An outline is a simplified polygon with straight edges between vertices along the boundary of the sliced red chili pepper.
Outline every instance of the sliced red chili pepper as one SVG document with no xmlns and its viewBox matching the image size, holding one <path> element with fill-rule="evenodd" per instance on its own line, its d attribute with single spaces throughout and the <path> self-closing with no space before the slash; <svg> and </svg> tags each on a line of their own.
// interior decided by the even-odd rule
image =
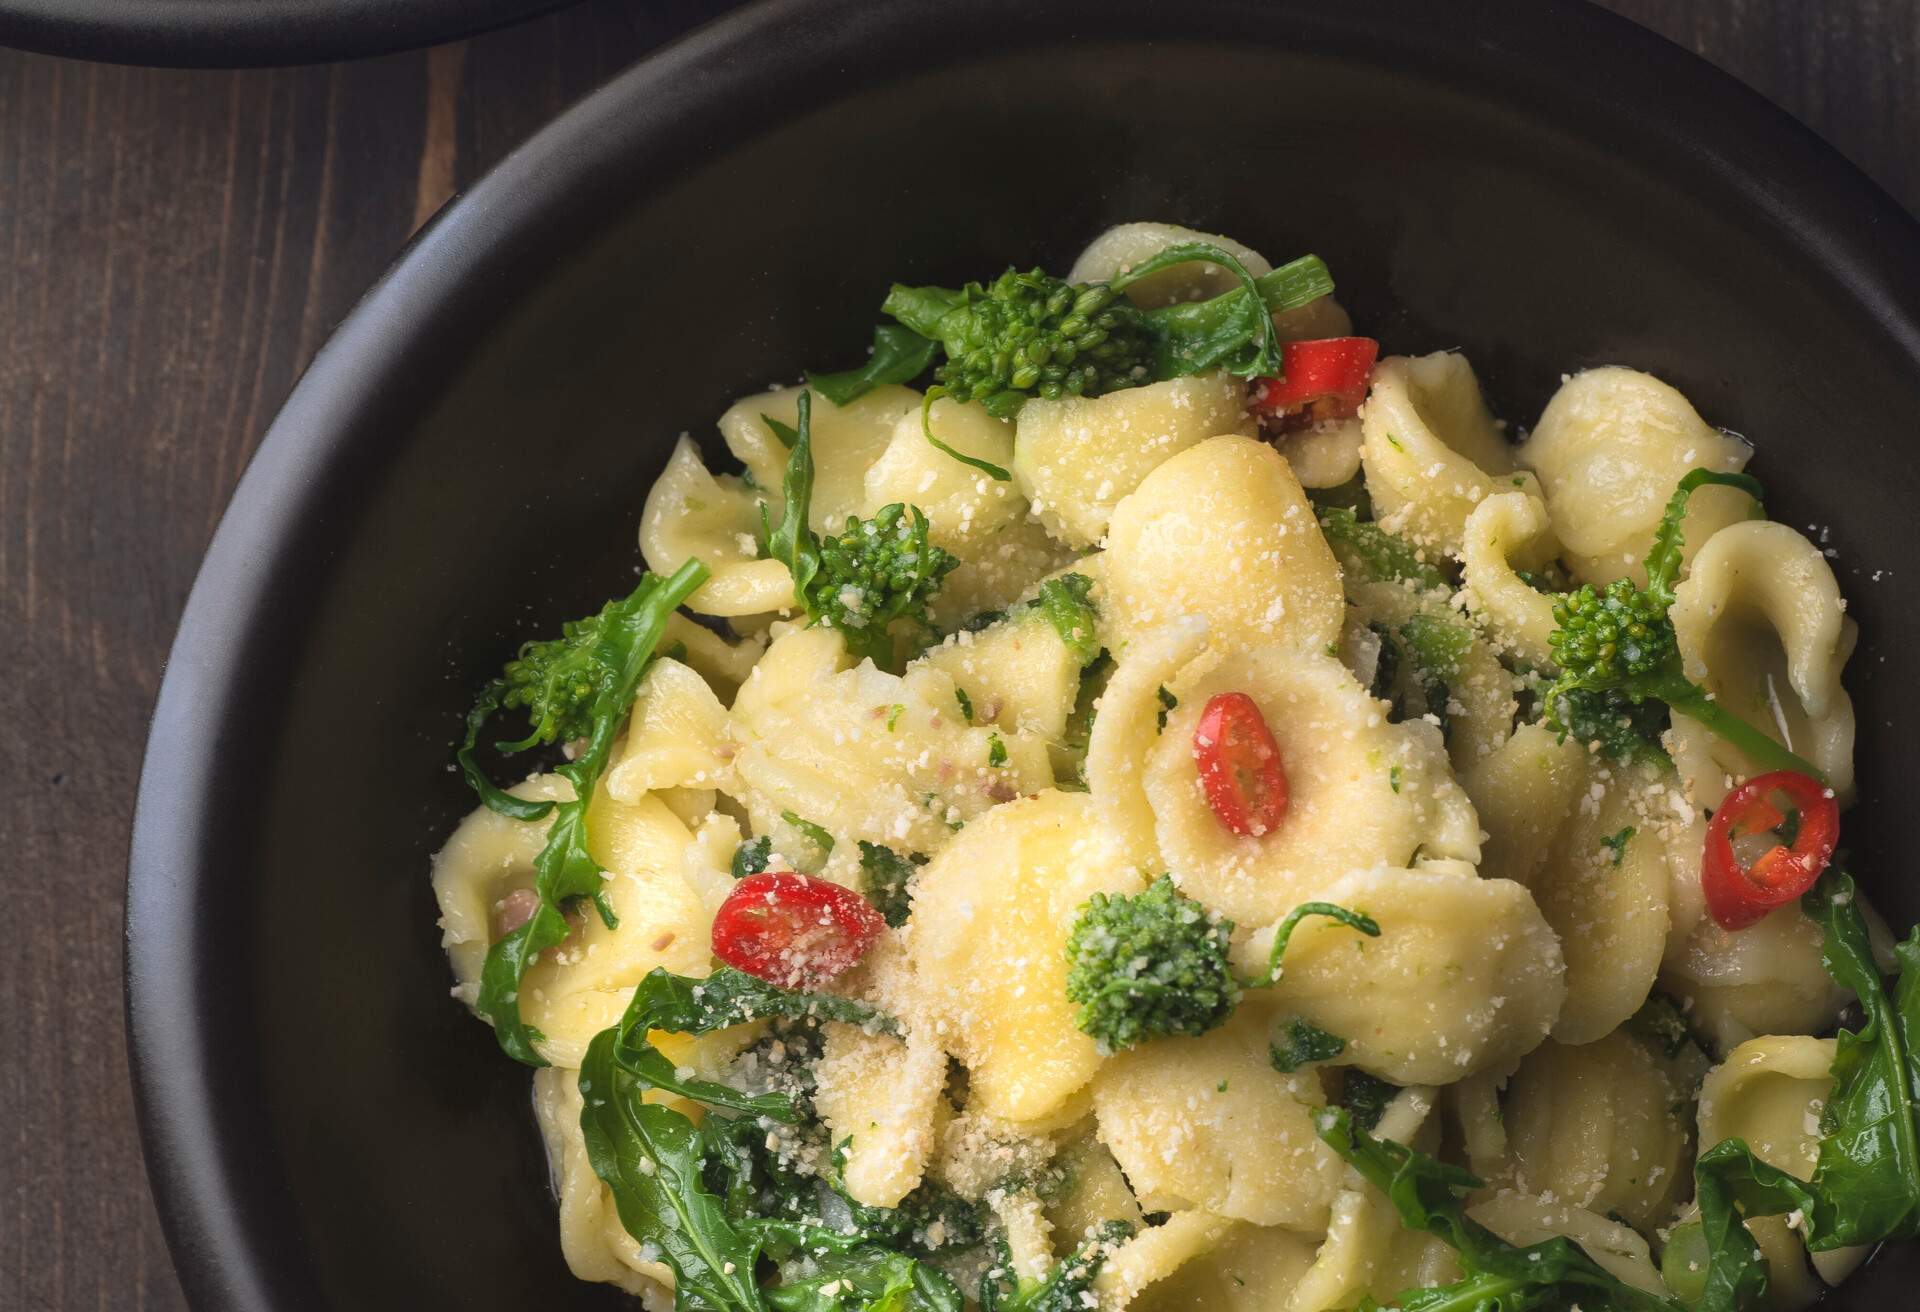
<svg viewBox="0 0 1920 1312">
<path fill-rule="evenodd" d="M 1193 750 L 1207 802 L 1222 825 L 1236 835 L 1262 836 L 1276 828 L 1284 817 L 1289 801 L 1289 787 L 1278 748 L 1258 705 L 1244 692 L 1217 693 L 1208 701 L 1195 727 Z"/>
<path fill-rule="evenodd" d="M 1797 899 L 1811 887 L 1828 864 L 1837 845 L 1839 825 L 1837 804 L 1828 786 L 1796 771 L 1777 771 L 1756 776 L 1731 792 L 1709 822 L 1702 865 L 1702 885 L 1708 909 L 1718 924 L 1732 932 L 1756 923 L 1773 909 Z M 1745 863 L 1736 853 L 1735 842 L 1769 835 L 1787 820 L 1786 813 L 1772 800 L 1777 794 L 1798 814 L 1798 824 L 1790 842 L 1778 841 L 1763 846 L 1758 856 Z"/>
<path fill-rule="evenodd" d="M 1378 342 L 1371 338 L 1349 337 L 1290 342 L 1282 344 L 1282 376 L 1256 380 L 1250 402 L 1260 416 L 1285 426 L 1296 423 L 1353 416 L 1367 395 L 1371 372 L 1378 355 Z"/>
<path fill-rule="evenodd" d="M 861 895 L 838 884 L 789 871 L 768 871 L 740 879 L 716 913 L 712 931 L 713 954 L 727 964 L 787 989 L 814 988 L 846 972 L 860 961 L 886 925 L 880 913 Z"/>
</svg>

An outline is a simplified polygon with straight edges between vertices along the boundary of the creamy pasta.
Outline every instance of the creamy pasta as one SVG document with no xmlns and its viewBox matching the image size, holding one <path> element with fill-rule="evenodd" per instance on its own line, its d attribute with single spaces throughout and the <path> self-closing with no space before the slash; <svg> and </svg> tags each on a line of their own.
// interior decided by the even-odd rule
<svg viewBox="0 0 1920 1312">
<path fill-rule="evenodd" d="M 682 436 L 638 511 L 645 576 L 632 594 L 522 650 L 478 700 L 459 762 L 483 801 L 435 856 L 432 879 L 459 998 L 528 1066 L 554 1177 L 561 1250 L 574 1274 L 686 1312 L 1326 1311 L 1377 1306 L 1728 1311 L 1806 1306 L 1878 1241 L 1920 1233 L 1920 1137 L 1913 1120 L 1920 989 L 1881 976 L 1920 960 L 1920 938 L 1899 947 L 1837 864 L 1839 811 L 1854 799 L 1854 709 L 1842 681 L 1856 635 L 1826 552 L 1766 514 L 1745 441 L 1715 428 L 1670 384 L 1623 365 L 1569 376 L 1529 430 L 1499 420 L 1466 354 L 1388 355 L 1353 330 L 1318 259 L 1278 265 L 1228 237 L 1140 222 L 1098 236 L 1063 279 L 1012 270 L 984 286 L 894 288 L 865 364 L 740 399 L 707 443 Z M 485 728 L 497 714 L 529 721 L 495 751 Z M 504 756 L 545 767 L 503 789 Z"/>
</svg>

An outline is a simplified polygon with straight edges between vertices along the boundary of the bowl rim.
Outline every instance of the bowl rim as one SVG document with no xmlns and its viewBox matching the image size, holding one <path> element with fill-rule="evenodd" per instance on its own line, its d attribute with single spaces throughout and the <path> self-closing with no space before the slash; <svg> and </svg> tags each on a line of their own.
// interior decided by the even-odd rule
<svg viewBox="0 0 1920 1312">
<path fill-rule="evenodd" d="M 193 68 L 231 68 L 325 63 L 397 52 L 477 34 L 573 4 L 579 0 L 0 0 L 0 45 L 61 57 L 128 65 Z"/>
<path fill-rule="evenodd" d="M 906 45 L 923 52 L 934 24 L 962 37 L 956 57 L 1000 52 L 1014 33 L 1031 42 L 1082 35 L 1089 10 L 1067 0 L 760 0 L 647 55 L 555 118 L 455 200 L 413 238 L 317 353 L 258 446 L 220 522 L 184 608 L 153 713 L 129 845 L 125 953 L 127 1041 L 148 1176 L 179 1279 L 196 1309 L 270 1308 L 275 1281 L 261 1225 L 246 1216 L 244 1180 L 261 1166 L 224 1135 L 217 1112 L 219 1034 L 204 1019 L 219 981 L 209 936 L 194 914 L 215 875 L 210 857 L 223 817 L 220 739 L 271 679 L 253 660 L 279 624 L 275 586 L 341 471 L 366 461 L 389 437 L 368 419 L 407 394 L 418 365 L 463 317 L 486 310 L 489 286 L 554 247 L 554 238 L 661 161 L 696 159 L 750 137 L 763 118 L 743 111 L 774 57 L 785 74 L 833 71 L 816 104 L 867 85 L 846 73 L 847 50 Z M 1476 0 L 1441 12 L 1418 0 L 1358 0 L 1333 8 L 1314 0 L 1194 0 L 1171 8 L 1152 0 L 1109 0 L 1099 11 L 1100 38 L 1121 41 L 1233 36 L 1283 25 L 1296 48 L 1355 54 L 1391 68 L 1436 44 L 1503 77 L 1496 92 L 1590 97 L 1735 195 L 1868 314 L 1920 379 L 1920 222 L 1790 114 L 1696 55 L 1586 0 Z M 680 139 L 689 120 L 722 125 L 695 146 Z M 174 755 L 177 742 L 206 744 L 207 750 Z"/>
</svg>

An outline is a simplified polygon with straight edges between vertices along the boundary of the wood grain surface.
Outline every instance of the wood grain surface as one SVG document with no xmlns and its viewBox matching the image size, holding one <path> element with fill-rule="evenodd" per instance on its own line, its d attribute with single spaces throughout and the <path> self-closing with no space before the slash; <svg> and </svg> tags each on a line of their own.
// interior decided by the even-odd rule
<svg viewBox="0 0 1920 1312">
<path fill-rule="evenodd" d="M 602 0 L 442 49 L 328 67 L 238 72 L 157 71 L 81 64 L 0 50 L 0 787 L 0 1288 L 0 1310 L 183 1308 L 146 1186 L 128 1086 L 121 1003 L 122 868 L 144 729 L 175 623 L 201 555 L 240 471 L 288 389 L 328 333 L 421 221 L 554 113 L 682 24 L 699 6 Z M 1725 67 L 1820 131 L 1913 210 L 1920 200 L 1920 0 L 1608 0 L 1609 5 Z"/>
</svg>

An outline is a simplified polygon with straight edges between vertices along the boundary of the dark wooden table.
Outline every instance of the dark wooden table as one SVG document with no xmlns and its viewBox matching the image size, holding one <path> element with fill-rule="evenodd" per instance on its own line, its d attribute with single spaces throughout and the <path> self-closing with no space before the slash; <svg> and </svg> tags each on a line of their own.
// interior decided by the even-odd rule
<svg viewBox="0 0 1920 1312">
<path fill-rule="evenodd" d="M 456 46 L 349 64 L 277 71 L 181 72 L 94 66 L 0 50 L 0 789 L 0 1310 L 183 1308 L 148 1193 L 135 1130 L 122 1037 L 121 962 L 123 860 L 145 726 L 174 626 L 204 547 L 253 446 L 319 343 L 414 230 L 448 198 L 557 111 L 657 41 L 673 20 L 643 1 L 601 0 Z M 1606 0 L 1733 72 L 1822 132 L 1908 206 L 1920 211 L 1920 0 Z"/>
</svg>

